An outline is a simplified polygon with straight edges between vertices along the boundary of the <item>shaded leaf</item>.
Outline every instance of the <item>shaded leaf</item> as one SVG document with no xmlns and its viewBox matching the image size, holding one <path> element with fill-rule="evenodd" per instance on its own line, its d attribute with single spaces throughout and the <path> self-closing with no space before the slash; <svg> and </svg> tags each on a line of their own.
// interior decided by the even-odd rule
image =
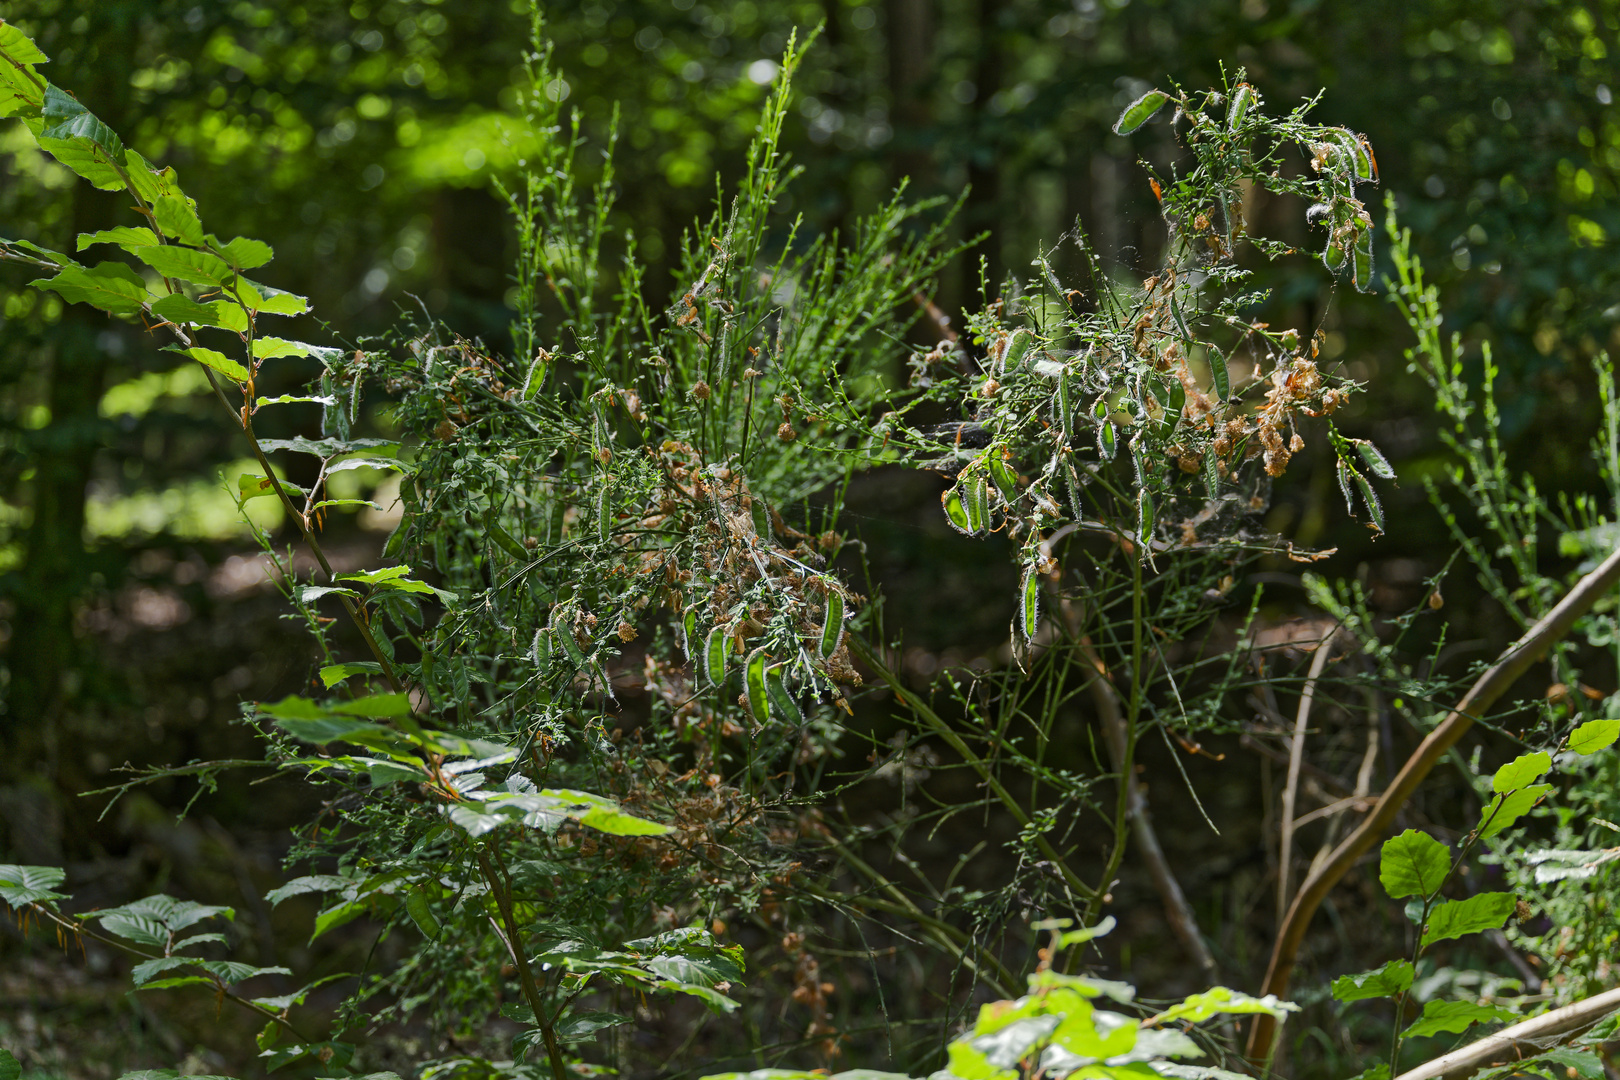
<svg viewBox="0 0 1620 1080">
<path fill-rule="evenodd" d="M 1337 1001 L 1346 1002 L 1382 997 L 1392 997 L 1412 986 L 1415 972 L 1412 964 L 1403 958 L 1388 962 L 1375 970 L 1341 976 L 1334 981 L 1331 988 L 1331 994 Z"/>
<path fill-rule="evenodd" d="M 1444 1033 L 1460 1033 L 1475 1023 L 1497 1021 L 1510 1021 L 1516 1019 L 1516 1015 L 1506 1009 L 1463 1001 L 1430 1000 L 1425 1005 L 1422 1016 L 1402 1032 L 1405 1038 L 1428 1036 Z"/>
<path fill-rule="evenodd" d="M 1430 897 L 1437 892 L 1450 868 L 1450 852 L 1446 845 L 1418 830 L 1407 830 L 1385 842 L 1381 849 L 1379 878 L 1388 895 L 1396 899 L 1410 896 Z"/>
</svg>

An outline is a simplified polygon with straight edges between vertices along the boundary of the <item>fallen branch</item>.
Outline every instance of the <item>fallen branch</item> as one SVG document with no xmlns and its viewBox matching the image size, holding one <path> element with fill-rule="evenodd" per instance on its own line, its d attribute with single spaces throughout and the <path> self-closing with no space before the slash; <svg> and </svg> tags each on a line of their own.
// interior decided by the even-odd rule
<svg viewBox="0 0 1620 1080">
<path fill-rule="evenodd" d="M 1592 1026 L 1612 1011 L 1620 1008 L 1620 987 L 1522 1022 L 1478 1040 L 1400 1075 L 1396 1080 L 1462 1080 L 1482 1068 L 1536 1056 Z"/>
<path fill-rule="evenodd" d="M 1502 654 L 1492 667 L 1484 672 L 1459 703 L 1416 749 L 1366 818 L 1301 885 L 1276 938 L 1261 994 L 1286 995 L 1297 952 L 1313 915 L 1334 886 L 1364 853 L 1380 840 L 1400 810 L 1435 765 L 1514 682 L 1620 581 L 1620 551 L 1618 547 L 1601 565 L 1583 577 L 1559 603 Z M 1276 1032 L 1276 1019 L 1266 1014 L 1257 1014 L 1245 1053 L 1252 1063 L 1266 1060 Z"/>
</svg>

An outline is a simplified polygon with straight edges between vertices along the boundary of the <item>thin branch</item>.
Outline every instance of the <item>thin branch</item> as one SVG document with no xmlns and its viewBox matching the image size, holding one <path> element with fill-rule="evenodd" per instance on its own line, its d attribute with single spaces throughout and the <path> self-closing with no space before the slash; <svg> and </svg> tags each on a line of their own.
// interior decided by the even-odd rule
<svg viewBox="0 0 1620 1080">
<path fill-rule="evenodd" d="M 1332 652 L 1333 634 L 1331 630 L 1316 647 L 1305 685 L 1300 696 L 1289 753 L 1289 765 L 1283 794 L 1280 824 L 1279 858 L 1277 890 L 1277 910 L 1279 918 L 1286 913 L 1290 890 L 1296 802 L 1307 729 L 1318 681 Z"/>
<path fill-rule="evenodd" d="M 1285 996 L 1298 950 L 1313 915 L 1336 883 L 1382 836 L 1439 759 L 1466 734 L 1475 722 L 1588 611 L 1620 582 L 1620 551 L 1618 547 L 1603 563 L 1580 580 L 1560 602 L 1500 656 L 1496 663 L 1483 673 L 1458 704 L 1412 754 L 1368 816 L 1302 884 L 1275 941 L 1262 992 Z M 1276 1032 L 1276 1018 L 1258 1013 L 1245 1052 L 1251 1063 L 1267 1058 Z"/>
<path fill-rule="evenodd" d="M 1460 1080 L 1489 1065 L 1508 1063 L 1537 1055 L 1589 1028 L 1611 1012 L 1620 1009 L 1620 987 L 1552 1011 L 1487 1036 L 1402 1074 L 1395 1080 Z"/>
</svg>

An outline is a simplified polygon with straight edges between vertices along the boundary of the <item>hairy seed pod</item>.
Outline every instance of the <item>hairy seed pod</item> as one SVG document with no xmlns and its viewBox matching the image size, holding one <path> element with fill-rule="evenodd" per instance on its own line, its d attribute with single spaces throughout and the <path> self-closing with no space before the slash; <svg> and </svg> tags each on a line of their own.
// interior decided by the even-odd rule
<svg viewBox="0 0 1620 1080">
<path fill-rule="evenodd" d="M 1230 375 L 1225 357 L 1212 347 L 1208 353 L 1213 389 L 1218 400 L 1223 403 L 1229 402 L 1231 395 Z"/>
<path fill-rule="evenodd" d="M 1097 443 L 1100 456 L 1105 460 L 1112 460 L 1116 451 L 1117 441 L 1113 425 L 1109 417 L 1109 408 L 1105 399 L 1100 399 L 1093 408 L 1093 415 L 1099 421 Z"/>
<path fill-rule="evenodd" d="M 485 529 L 491 540 L 504 551 L 516 559 L 525 562 L 530 560 L 531 554 L 499 524 L 498 511 L 491 507 L 484 516 Z"/>
<path fill-rule="evenodd" d="M 1066 365 L 1059 377 L 1055 402 L 1057 415 L 1055 419 L 1065 441 L 1072 444 L 1074 415 L 1076 410 L 1074 376 Z"/>
<path fill-rule="evenodd" d="M 552 657 L 553 648 L 552 633 L 546 628 L 537 628 L 535 633 L 530 652 L 531 658 L 537 667 L 544 671 L 549 669 Z"/>
<path fill-rule="evenodd" d="M 1034 565 L 1025 568 L 1021 587 L 1020 602 L 1020 624 L 1026 642 L 1032 642 L 1038 629 L 1039 621 L 1039 575 Z"/>
<path fill-rule="evenodd" d="M 717 626 L 711 629 L 704 646 L 703 658 L 704 662 L 704 676 L 711 685 L 717 687 L 724 684 L 726 677 L 726 658 L 730 643 L 729 636 L 723 628 Z"/>
<path fill-rule="evenodd" d="M 1003 368 L 1007 371 L 1015 370 L 1022 362 L 1033 342 L 1033 336 L 1027 329 L 1019 329 L 1013 333 L 1007 345 L 1005 354 L 1003 358 Z"/>
<path fill-rule="evenodd" d="M 765 673 L 767 695 L 771 706 L 782 721 L 792 725 L 803 724 L 803 715 L 795 698 L 785 685 L 784 665 L 778 664 L 767 669 Z"/>
<path fill-rule="evenodd" d="M 1370 516 L 1378 533 L 1385 533 L 1385 521 L 1381 503 L 1375 491 L 1368 480 L 1359 473 L 1352 470 L 1354 481 L 1359 489 Z"/>
<path fill-rule="evenodd" d="M 1349 465 L 1344 459 L 1340 458 L 1337 464 L 1337 476 L 1348 514 L 1354 516 L 1354 502 L 1351 477 L 1353 471 Z"/>
<path fill-rule="evenodd" d="M 572 605 L 560 605 L 553 610 L 551 630 L 575 671 L 583 670 L 587 664 L 587 659 L 577 640 L 574 624 L 575 611 Z"/>
<path fill-rule="evenodd" d="M 1005 501 L 1010 505 L 1017 497 L 1017 478 L 1005 456 L 1006 451 L 998 446 L 992 446 L 983 457 L 988 472 Z"/>
<path fill-rule="evenodd" d="M 1228 131 L 1236 131 L 1242 124 L 1251 108 L 1255 104 L 1257 96 L 1253 88 L 1247 83 L 1240 83 L 1232 94 L 1228 111 L 1227 122 Z"/>
<path fill-rule="evenodd" d="M 952 487 L 941 493 L 941 499 L 948 521 L 957 531 L 971 535 L 973 531 L 969 523 L 968 515 L 958 488 Z"/>
<path fill-rule="evenodd" d="M 1212 501 L 1219 497 L 1220 480 L 1218 468 L 1219 457 L 1212 447 L 1205 451 L 1203 459 L 1203 469 L 1208 498 Z"/>
<path fill-rule="evenodd" d="M 1169 100 L 1169 95 L 1160 90 L 1151 90 L 1129 105 L 1122 113 L 1113 128 L 1114 133 L 1120 135 L 1129 135 L 1141 127 L 1157 113 Z"/>
<path fill-rule="evenodd" d="M 1382 479 L 1389 480 L 1395 480 L 1395 472 L 1387 460 L 1374 444 L 1369 441 L 1361 439 L 1352 439 L 1351 441 L 1370 471 L 1376 476 Z"/>
<path fill-rule="evenodd" d="M 1137 534 L 1138 541 L 1146 548 L 1151 539 L 1155 522 L 1155 506 L 1153 498 L 1146 490 L 1142 490 L 1139 494 L 1140 513 Z"/>
<path fill-rule="evenodd" d="M 1074 522 L 1079 523 L 1085 519 L 1082 511 L 1081 490 L 1078 474 L 1071 461 L 1065 461 L 1063 467 L 1063 475 L 1070 505 L 1070 511 Z"/>
<path fill-rule="evenodd" d="M 607 478 L 603 476 L 596 506 L 596 519 L 598 539 L 605 542 L 611 537 L 612 511 L 609 496 Z"/>
<path fill-rule="evenodd" d="M 842 594 L 835 590 L 830 590 L 827 594 L 825 615 L 819 643 L 819 655 L 824 658 L 831 657 L 842 641 L 844 616 L 844 600 Z"/>
<path fill-rule="evenodd" d="M 697 660 L 698 614 L 696 607 L 692 607 L 685 612 L 682 625 L 683 633 L 683 648 L 690 660 Z"/>
<path fill-rule="evenodd" d="M 1354 249 L 1353 281 L 1358 291 L 1367 292 L 1372 291 L 1373 260 L 1372 237 L 1371 227 L 1360 230 Z"/>
<path fill-rule="evenodd" d="M 988 494 L 986 482 L 978 475 L 968 475 L 958 485 L 963 489 L 962 500 L 966 515 L 970 534 L 977 535 L 986 532 L 989 527 Z"/>
<path fill-rule="evenodd" d="M 747 702 L 755 722 L 762 725 L 768 722 L 770 717 L 769 696 L 766 671 L 767 659 L 764 648 L 760 647 L 750 654 L 745 663 L 745 687 Z"/>
<path fill-rule="evenodd" d="M 430 902 L 422 888 L 412 888 L 407 895 L 405 905 L 408 915 L 427 939 L 434 940 L 439 937 L 442 929 L 432 910 Z"/>
</svg>

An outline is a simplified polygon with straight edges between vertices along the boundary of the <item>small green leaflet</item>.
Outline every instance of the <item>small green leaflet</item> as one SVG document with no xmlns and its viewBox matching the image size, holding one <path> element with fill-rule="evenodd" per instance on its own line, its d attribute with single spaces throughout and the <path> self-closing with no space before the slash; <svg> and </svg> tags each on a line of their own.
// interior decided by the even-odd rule
<svg viewBox="0 0 1620 1080">
<path fill-rule="evenodd" d="M 252 498 L 274 495 L 278 484 L 282 491 L 290 497 L 294 495 L 302 496 L 306 495 L 302 488 L 285 481 L 274 481 L 258 474 L 244 472 L 237 477 L 238 494 L 237 499 L 239 506 Z"/>
<path fill-rule="evenodd" d="M 1479 826 L 1481 838 L 1487 838 L 1494 836 L 1515 823 L 1529 811 L 1553 786 L 1549 784 L 1537 784 L 1515 790 L 1509 794 L 1496 796 L 1482 811 Z"/>
<path fill-rule="evenodd" d="M 1435 942 L 1457 938 L 1471 933 L 1500 928 L 1515 910 L 1516 900 L 1513 894 L 1500 892 L 1478 894 L 1463 900 L 1442 902 L 1431 910 L 1428 923 L 1423 932 L 1421 943 L 1424 948 Z"/>
<path fill-rule="evenodd" d="M 1572 732 L 1568 744 L 1568 749 L 1578 754 L 1587 755 L 1595 754 L 1613 744 L 1620 735 L 1620 719 L 1600 719 L 1583 723 Z"/>
<path fill-rule="evenodd" d="M 1339 977 L 1332 983 L 1331 994 L 1337 1001 L 1346 1002 L 1382 997 L 1392 997 L 1409 988 L 1413 983 L 1415 971 L 1412 964 L 1403 958 L 1388 962 L 1378 969 Z"/>
<path fill-rule="evenodd" d="M 762 725 L 767 723 L 770 717 L 769 698 L 766 674 L 767 657 L 763 648 L 758 648 L 746 659 L 744 672 L 747 703 L 755 722 Z"/>
<path fill-rule="evenodd" d="M 329 689 L 341 682 L 357 674 L 381 675 L 381 665 L 373 660 L 363 662 L 349 662 L 325 666 L 320 669 L 319 676 L 325 688 Z"/>
<path fill-rule="evenodd" d="M 1167 93 L 1157 90 L 1151 90 L 1129 105 L 1122 113 L 1113 127 L 1114 134 L 1128 135 L 1136 131 L 1155 115 L 1170 99 Z"/>
<path fill-rule="evenodd" d="M 245 305 L 254 311 L 289 316 L 304 314 L 310 309 L 306 298 L 286 291 L 276 289 L 241 278 L 236 278 L 235 291 Z"/>
<path fill-rule="evenodd" d="M 1425 833 L 1409 829 L 1385 842 L 1381 848 L 1379 878 L 1388 895 L 1395 899 L 1410 896 L 1430 897 L 1436 893 L 1450 869 L 1450 853 L 1448 847 Z"/>
<path fill-rule="evenodd" d="M 1460 1033 L 1476 1022 L 1507 1021 L 1516 1019 L 1516 1015 L 1506 1009 L 1463 1001 L 1430 1000 L 1425 1005 L 1422 1016 L 1403 1032 L 1403 1038 L 1430 1036 L 1443 1033 Z"/>
<path fill-rule="evenodd" d="M 1543 751 L 1520 756 L 1513 761 L 1500 767 L 1494 774 L 1492 786 L 1493 793 L 1507 793 L 1528 786 L 1548 771 L 1552 763 L 1550 754 Z"/>
<path fill-rule="evenodd" d="M 52 278 L 40 278 L 29 282 L 30 287 L 54 290 L 70 303 L 85 303 L 112 314 L 130 315 L 140 311 L 147 297 L 146 282 L 124 263 L 104 262 L 88 269 L 77 264 L 65 266 Z"/>
<path fill-rule="evenodd" d="M 169 348 L 193 359 L 237 383 L 246 383 L 251 375 L 244 366 L 215 350 L 197 346 L 189 348 L 170 346 Z"/>
</svg>

